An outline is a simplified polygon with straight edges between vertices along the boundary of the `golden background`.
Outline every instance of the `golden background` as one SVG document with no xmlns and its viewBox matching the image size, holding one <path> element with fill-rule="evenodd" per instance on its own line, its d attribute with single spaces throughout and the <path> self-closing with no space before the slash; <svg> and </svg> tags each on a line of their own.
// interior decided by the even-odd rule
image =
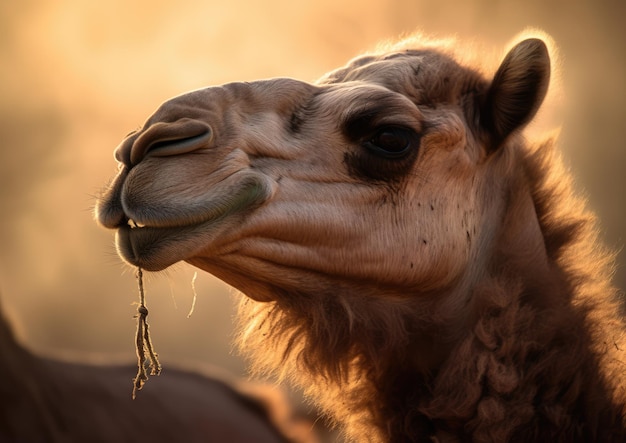
<svg viewBox="0 0 626 443">
<path fill-rule="evenodd" d="M 551 121 L 562 128 L 560 141 L 564 154 L 590 204 L 600 217 L 603 237 L 609 246 L 618 251 L 624 248 L 626 172 L 626 150 L 624 146 L 626 82 L 626 2 L 538 0 L 511 2 L 492 0 L 451 1 L 281 0 L 262 1 L 156 1 L 6 0 L 0 4 L 0 298 L 23 342 L 38 352 L 56 356 L 85 355 L 106 360 L 134 359 L 134 302 L 138 298 L 133 272 L 116 257 L 112 233 L 96 226 L 91 214 L 95 196 L 116 170 L 111 151 L 128 132 L 138 127 L 161 102 L 185 91 L 224 82 L 282 76 L 312 81 L 380 41 L 418 30 L 437 35 L 477 39 L 498 50 L 527 26 L 543 28 L 559 45 L 563 92 Z M 147 277 L 146 290 L 154 343 L 165 368 L 187 362 L 211 362 L 240 374 L 245 370 L 242 361 L 231 353 L 232 296 L 226 285 L 199 271 L 196 283 L 198 297 L 193 315 L 187 318 L 193 295 L 191 285 L 194 269 L 182 263 L 165 272 Z M 626 289 L 625 253 L 620 251 L 616 284 Z"/>
</svg>

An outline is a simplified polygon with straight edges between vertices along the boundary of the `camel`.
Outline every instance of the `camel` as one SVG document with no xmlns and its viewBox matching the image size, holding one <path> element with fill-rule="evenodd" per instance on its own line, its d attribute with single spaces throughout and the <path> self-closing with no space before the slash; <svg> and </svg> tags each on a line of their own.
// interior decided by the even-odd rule
<svg viewBox="0 0 626 443">
<path fill-rule="evenodd" d="M 495 67 L 487 66 L 485 58 L 467 56 L 461 44 L 416 37 L 361 56 L 313 83 L 284 78 L 232 83 L 185 93 L 163 103 L 141 128 L 128 135 L 114 152 L 120 170 L 99 199 L 94 216 L 102 226 L 115 230 L 118 253 L 130 265 L 156 272 L 182 260 L 217 277 L 241 291 L 238 343 L 251 359 L 252 370 L 297 383 L 335 421 L 344 426 L 347 438 L 360 442 L 436 441 L 440 442 L 625 441 L 624 327 L 615 290 L 610 281 L 613 255 L 598 243 L 595 218 L 573 190 L 572 178 L 562 165 L 554 134 L 529 139 L 527 129 L 545 99 L 552 76 L 551 39 L 543 34 L 519 36 Z"/>
<path fill-rule="evenodd" d="M 134 400 L 131 400 L 130 388 L 132 376 L 137 369 L 131 365 L 91 365 L 44 358 L 31 353 L 16 341 L 9 325 L 0 308 L 0 439 L 3 443 L 34 442 L 130 442 L 148 441 L 155 442 L 231 442 L 244 443 L 257 442 L 276 443 L 317 441 L 306 422 L 295 418 L 282 394 L 261 385 L 244 383 L 208 372 L 195 372 L 173 369 L 167 370 L 167 376 L 156 380 Z"/>
</svg>

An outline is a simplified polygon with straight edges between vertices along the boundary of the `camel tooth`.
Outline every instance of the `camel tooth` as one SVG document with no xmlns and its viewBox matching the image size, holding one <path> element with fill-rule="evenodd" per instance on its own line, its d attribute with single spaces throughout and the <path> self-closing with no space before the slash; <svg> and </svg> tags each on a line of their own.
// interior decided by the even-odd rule
<svg viewBox="0 0 626 443">
<path fill-rule="evenodd" d="M 130 227 L 134 229 L 137 228 L 142 228 L 146 226 L 147 225 L 134 221 L 133 219 L 129 219 L 127 223 Z"/>
</svg>

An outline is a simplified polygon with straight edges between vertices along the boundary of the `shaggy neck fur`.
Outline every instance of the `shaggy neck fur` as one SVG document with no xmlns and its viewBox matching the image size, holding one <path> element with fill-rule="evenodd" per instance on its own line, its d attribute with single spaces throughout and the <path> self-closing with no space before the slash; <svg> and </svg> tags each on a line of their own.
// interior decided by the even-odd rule
<svg viewBox="0 0 626 443">
<path fill-rule="evenodd" d="M 609 284 L 611 256 L 592 247 L 595 243 L 594 221 L 575 196 L 549 141 L 532 152 L 525 147 L 516 152 L 523 157 L 509 189 L 505 213 L 485 275 L 467 287 L 471 320 L 460 333 L 449 333 L 445 317 L 410 298 L 399 300 L 363 296 L 339 289 L 334 294 L 278 294 L 276 303 L 256 303 L 244 296 L 240 307 L 243 350 L 252 356 L 257 370 L 292 376 L 336 421 L 346 424 L 346 433 L 356 441 L 460 441 L 622 441 L 626 436 L 624 429 L 624 387 L 619 386 L 623 364 L 622 326 L 615 298 L 616 292 Z M 267 352 L 268 340 L 279 352 Z M 532 213 L 535 220 L 519 219 Z M 538 238 L 531 238 L 534 225 Z"/>
</svg>

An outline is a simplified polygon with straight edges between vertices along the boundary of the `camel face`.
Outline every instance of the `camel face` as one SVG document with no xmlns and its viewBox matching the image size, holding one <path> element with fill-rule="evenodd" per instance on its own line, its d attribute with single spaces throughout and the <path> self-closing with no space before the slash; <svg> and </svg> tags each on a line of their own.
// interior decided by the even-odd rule
<svg viewBox="0 0 626 443">
<path fill-rule="evenodd" d="M 243 299 L 239 306 L 239 347 L 252 358 L 255 371 L 293 379 L 335 419 L 344 424 L 350 441 L 624 441 L 623 322 L 618 318 L 617 291 L 609 285 L 611 258 L 597 246 L 593 219 L 573 192 L 571 182 L 555 154 L 553 140 L 530 142 L 520 135 L 545 98 L 551 71 L 547 47 L 540 39 L 529 38 L 511 48 L 492 77 L 480 74 L 482 59 L 474 70 L 456 61 L 447 45 L 360 57 L 314 84 L 285 79 L 233 84 L 193 92 L 166 102 L 139 131 L 128 136 L 115 153 L 121 172 L 98 202 L 95 214 L 102 225 L 116 230 L 119 252 L 130 264 L 157 271 L 183 259 L 213 274 L 264 304 Z"/>
<path fill-rule="evenodd" d="M 459 65 L 444 53 L 429 50 L 396 52 L 357 59 L 314 84 L 285 79 L 232 84 L 190 92 L 164 103 L 141 129 L 129 135 L 114 153 L 120 165 L 119 173 L 97 204 L 96 217 L 103 226 L 117 230 L 116 242 L 120 255 L 129 263 L 155 272 L 183 260 L 214 274 L 255 299 L 272 299 L 278 291 L 329 292 L 342 287 L 358 287 L 362 293 L 406 294 L 407 288 L 425 292 L 449 285 L 468 273 L 468 265 L 484 245 L 483 234 L 492 228 L 498 208 L 482 199 L 486 179 L 487 140 L 484 128 L 475 120 L 490 83 L 473 71 Z"/>
</svg>

